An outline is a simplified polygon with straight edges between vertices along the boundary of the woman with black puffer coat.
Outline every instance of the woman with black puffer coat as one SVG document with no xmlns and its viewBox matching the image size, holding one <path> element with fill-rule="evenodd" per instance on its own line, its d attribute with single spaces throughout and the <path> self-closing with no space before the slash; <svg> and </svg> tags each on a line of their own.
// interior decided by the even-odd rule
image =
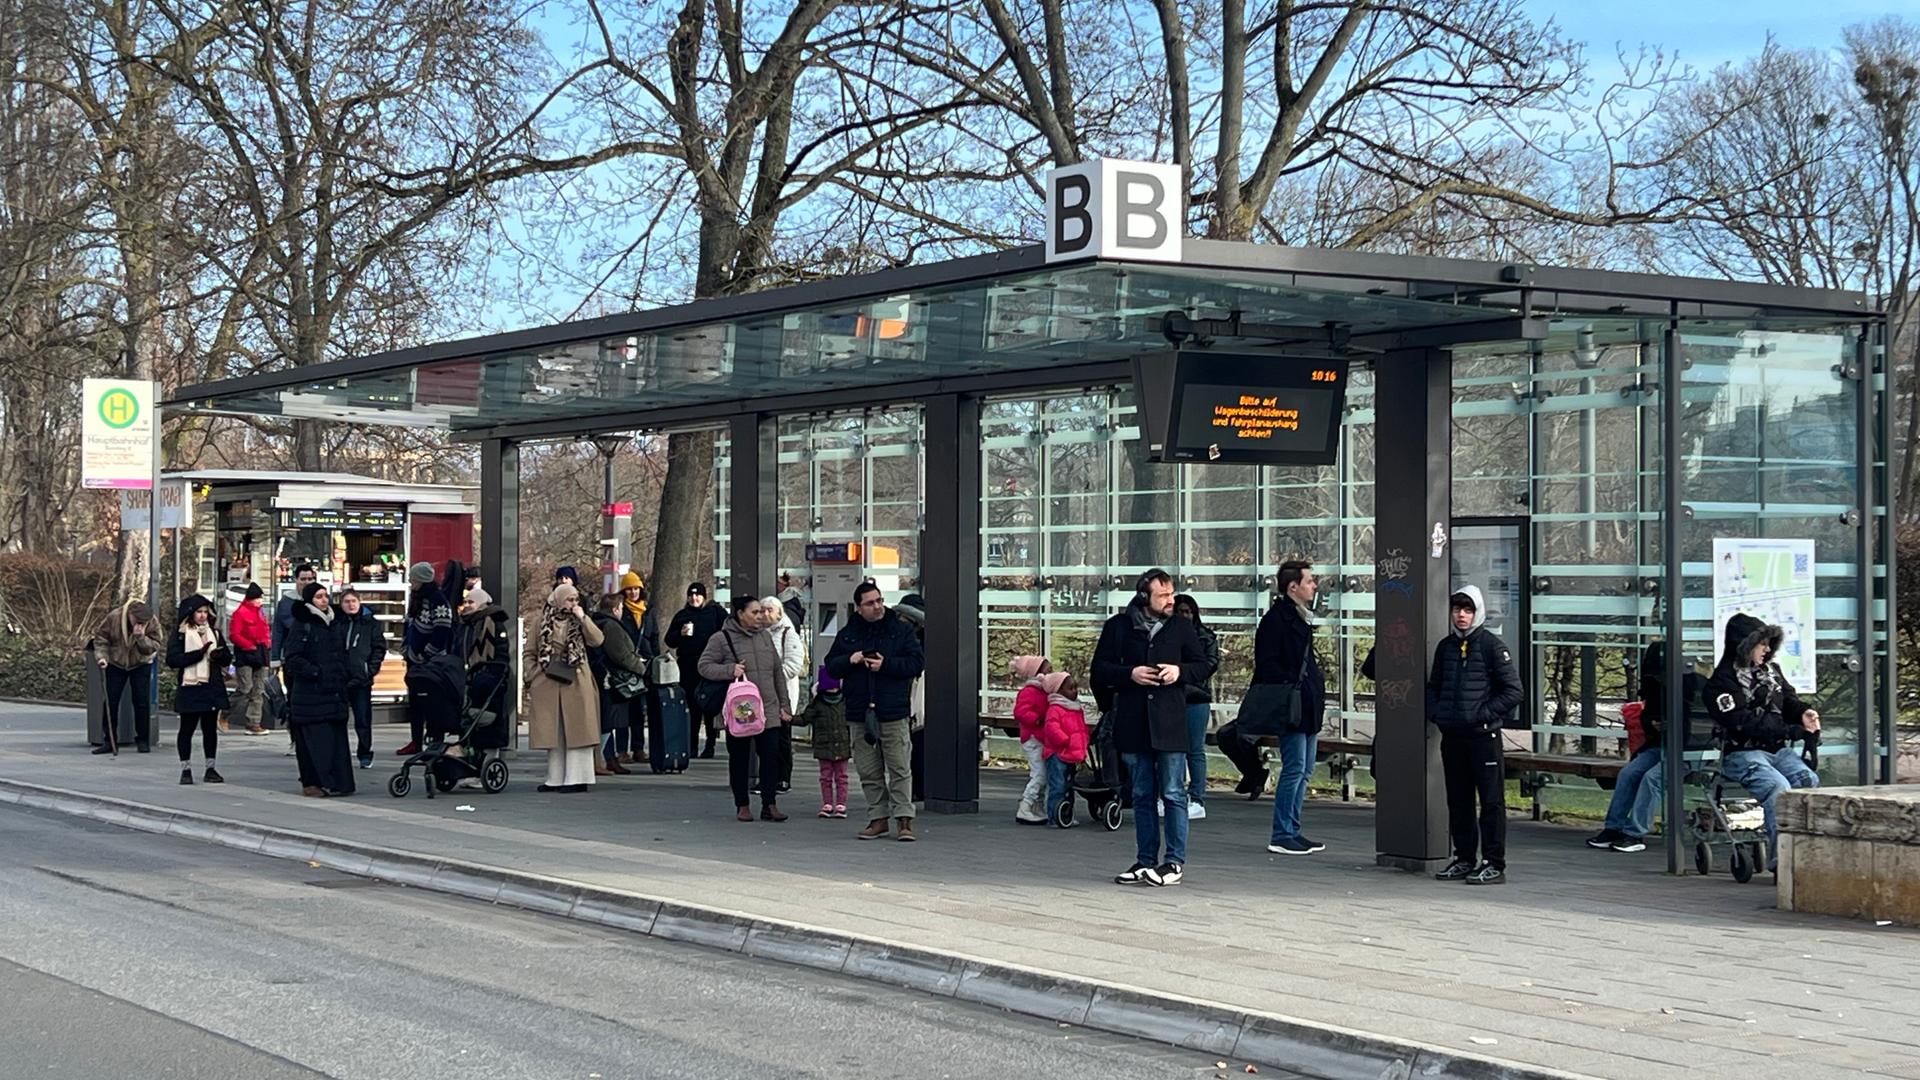
<svg viewBox="0 0 1920 1080">
<path fill-rule="evenodd" d="M 198 594 L 187 597 L 180 606 L 180 621 L 168 644 L 165 663 L 176 672 L 175 708 L 181 722 L 178 738 L 178 751 L 181 768 L 179 784 L 192 785 L 191 752 L 195 729 L 201 733 L 205 763 L 204 782 L 211 784 L 224 782 L 214 765 L 217 746 L 216 717 L 230 705 L 224 678 L 225 669 L 232 661 L 232 654 L 220 633 L 212 602 Z"/>
<path fill-rule="evenodd" d="M 293 624 L 283 641 L 283 664 L 294 692 L 289 695 L 289 720 L 305 797 L 349 796 L 356 790 L 348 739 L 346 690 L 349 680 L 344 627 L 336 625 L 336 615 L 325 587 L 314 581 L 301 590 L 301 602 L 293 608 Z"/>
</svg>

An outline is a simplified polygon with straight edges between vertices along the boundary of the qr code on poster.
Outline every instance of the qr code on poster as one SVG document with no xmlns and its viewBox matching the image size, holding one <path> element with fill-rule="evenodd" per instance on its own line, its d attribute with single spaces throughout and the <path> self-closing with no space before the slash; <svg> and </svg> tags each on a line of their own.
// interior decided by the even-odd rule
<svg viewBox="0 0 1920 1080">
<path fill-rule="evenodd" d="M 1794 554 L 1793 559 L 1793 572 L 1795 576 L 1804 576 L 1808 574 L 1810 569 L 1810 557 L 1805 554 Z"/>
</svg>

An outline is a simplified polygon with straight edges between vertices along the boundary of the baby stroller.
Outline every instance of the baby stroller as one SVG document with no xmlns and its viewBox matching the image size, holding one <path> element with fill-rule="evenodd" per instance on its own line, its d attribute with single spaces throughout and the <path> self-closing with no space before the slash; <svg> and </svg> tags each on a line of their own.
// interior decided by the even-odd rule
<svg viewBox="0 0 1920 1080">
<path fill-rule="evenodd" d="M 1716 849 L 1723 853 L 1734 881 L 1744 884 L 1768 866 L 1769 858 L 1764 809 L 1759 801 L 1751 797 L 1739 782 L 1725 775 L 1717 760 L 1689 775 L 1688 782 L 1700 784 L 1705 793 L 1705 804 L 1694 809 L 1688 820 L 1689 837 L 1693 841 L 1696 870 L 1705 877 L 1713 872 Z M 1816 747 L 1809 747 L 1802 752 L 1802 759 L 1817 772 L 1818 752 Z"/>
<path fill-rule="evenodd" d="M 1087 759 L 1078 766 L 1070 777 L 1068 794 L 1055 811 L 1053 824 L 1065 828 L 1074 822 L 1076 796 L 1086 801 L 1090 815 L 1108 831 L 1120 829 L 1123 811 L 1130 802 L 1130 787 L 1122 758 L 1115 748 L 1112 727 L 1112 716 L 1110 712 L 1103 714 L 1089 742 Z"/>
<path fill-rule="evenodd" d="M 477 777 L 485 793 L 498 795 L 507 785 L 510 772 L 505 761 L 497 756 L 477 759 L 478 752 L 470 748 L 474 733 L 500 722 L 505 695 L 512 680 L 508 664 L 501 660 L 478 665 L 472 673 L 470 685 L 490 687 L 478 701 L 467 700 L 457 719 L 457 739 L 449 741 L 440 732 L 419 752 L 406 759 L 388 783 L 389 794 L 397 798 L 406 798 L 412 787 L 410 772 L 416 766 L 421 767 L 430 782 L 426 787 L 428 799 L 434 798 L 436 789 L 442 793 L 451 792 L 460 781 Z"/>
</svg>

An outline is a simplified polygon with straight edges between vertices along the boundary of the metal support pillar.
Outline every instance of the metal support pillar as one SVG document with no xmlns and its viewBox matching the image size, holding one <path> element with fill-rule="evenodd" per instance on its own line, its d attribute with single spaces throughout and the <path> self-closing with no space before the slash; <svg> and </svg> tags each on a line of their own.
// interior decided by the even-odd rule
<svg viewBox="0 0 1920 1080">
<path fill-rule="evenodd" d="M 729 474 L 729 594 L 763 596 L 774 592 L 777 579 L 778 450 L 776 421 L 771 415 L 747 413 L 729 418 L 730 469 Z"/>
<path fill-rule="evenodd" d="M 924 401 L 925 527 L 921 558 L 924 595 L 927 599 L 924 744 L 926 810 L 939 813 L 977 813 L 979 809 L 978 761 L 981 658 L 979 604 L 981 483 L 980 398 L 969 395 L 936 395 Z"/>
<path fill-rule="evenodd" d="M 1874 585 L 1874 465 L 1873 352 L 1866 328 L 1862 326 L 1860 335 L 1854 340 L 1850 363 L 1852 375 L 1850 381 L 1856 397 L 1855 565 L 1860 594 L 1857 619 L 1858 663 L 1854 670 L 1857 706 L 1856 731 L 1857 757 L 1857 784 L 1873 784 L 1877 771 L 1874 760 L 1878 733 L 1875 728 L 1874 669 L 1875 638 Z M 1897 753 L 1897 744 L 1887 744 L 1888 753 Z"/>
<path fill-rule="evenodd" d="M 1376 731 L 1373 748 L 1373 773 L 1377 784 L 1376 857 L 1378 864 L 1419 871 L 1435 868 L 1449 856 L 1444 783 L 1438 760 L 1439 735 L 1425 719 L 1424 690 L 1430 659 L 1447 631 L 1450 564 L 1444 544 L 1435 552 L 1435 531 L 1444 540 L 1451 532 L 1451 356 L 1439 350 L 1419 349 L 1387 353 L 1377 364 L 1375 393 L 1377 438 L 1376 627 Z"/>
<path fill-rule="evenodd" d="M 494 598 L 514 622 L 508 632 L 514 645 L 510 657 L 513 687 L 524 687 L 518 618 L 520 608 L 519 553 L 519 445 L 499 438 L 483 442 L 481 466 L 481 563 L 486 583 L 492 587 Z M 518 725 L 514 723 L 514 746 L 518 745 Z"/>
<path fill-rule="evenodd" d="M 1670 323 L 1662 339 L 1660 390 L 1660 435 L 1662 602 L 1665 641 L 1664 716 L 1671 718 L 1686 717 L 1685 674 L 1690 668 L 1683 633 L 1683 540 L 1687 525 L 1682 494 L 1683 471 L 1682 404 L 1685 365 L 1677 323 Z M 1664 838 L 1670 874 L 1682 874 L 1688 861 L 1682 851 L 1686 788 L 1684 761 L 1686 724 L 1670 722 L 1664 725 L 1663 767 L 1666 781 Z"/>
</svg>

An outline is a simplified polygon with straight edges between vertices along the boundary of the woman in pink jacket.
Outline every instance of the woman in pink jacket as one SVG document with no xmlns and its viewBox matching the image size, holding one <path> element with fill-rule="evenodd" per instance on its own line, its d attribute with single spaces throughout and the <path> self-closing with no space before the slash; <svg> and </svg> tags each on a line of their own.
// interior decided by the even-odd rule
<svg viewBox="0 0 1920 1080">
<path fill-rule="evenodd" d="M 1047 692 L 1040 686 L 1039 678 L 1051 671 L 1050 661 L 1039 655 L 1020 655 L 1011 662 L 1011 671 L 1023 684 L 1016 697 L 1014 712 L 1021 744 L 1029 764 L 1029 778 L 1016 811 L 1016 823 L 1031 825 L 1045 825 L 1048 820 L 1041 801 L 1047 789 L 1047 775 L 1038 734 L 1044 723 L 1047 707 Z"/>
<path fill-rule="evenodd" d="M 1047 696 L 1047 707 L 1040 736 L 1047 772 L 1047 818 L 1062 828 L 1071 828 L 1073 823 L 1060 821 L 1059 809 L 1070 793 L 1069 782 L 1075 767 L 1088 758 L 1089 734 L 1084 707 L 1078 699 L 1078 685 L 1071 675 L 1064 673 L 1048 673 L 1037 679 Z"/>
</svg>

